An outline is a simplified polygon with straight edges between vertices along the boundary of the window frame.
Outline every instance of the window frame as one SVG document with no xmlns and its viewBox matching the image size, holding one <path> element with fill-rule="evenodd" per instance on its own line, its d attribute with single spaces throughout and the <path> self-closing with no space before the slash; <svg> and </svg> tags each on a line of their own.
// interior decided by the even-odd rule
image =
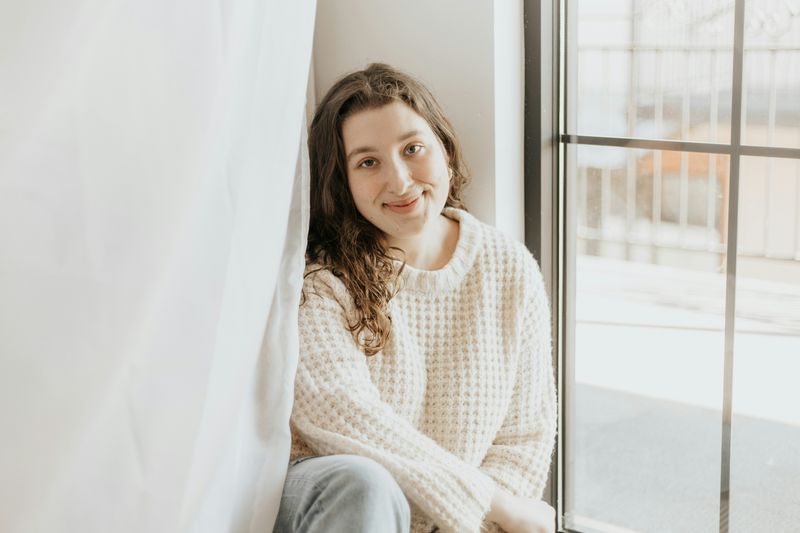
<svg viewBox="0 0 800 533">
<path fill-rule="evenodd" d="M 724 358 L 720 494 L 720 532 L 727 533 L 730 479 L 736 280 L 739 196 L 739 167 L 742 156 L 755 156 L 800 159 L 800 149 L 742 144 L 742 115 L 745 0 L 735 0 L 731 110 L 731 137 L 729 143 L 709 143 L 638 138 L 582 135 L 575 131 L 575 120 L 569 113 L 576 105 L 566 90 L 570 79 L 576 75 L 577 62 L 569 60 L 576 53 L 575 40 L 570 47 L 569 37 L 578 29 L 574 14 L 578 0 L 523 0 L 525 63 L 524 64 L 525 100 L 524 124 L 525 242 L 538 261 L 550 296 L 554 361 L 559 407 L 556 451 L 544 497 L 557 510 L 557 531 L 565 533 L 581 533 L 564 527 L 564 489 L 570 482 L 571 465 L 565 464 L 570 450 L 570 422 L 573 418 L 565 387 L 574 382 L 575 274 L 576 235 L 574 214 L 568 211 L 567 206 L 574 205 L 575 191 L 567 179 L 566 172 L 578 146 L 587 145 L 729 155 L 730 168 L 727 213 Z"/>
</svg>

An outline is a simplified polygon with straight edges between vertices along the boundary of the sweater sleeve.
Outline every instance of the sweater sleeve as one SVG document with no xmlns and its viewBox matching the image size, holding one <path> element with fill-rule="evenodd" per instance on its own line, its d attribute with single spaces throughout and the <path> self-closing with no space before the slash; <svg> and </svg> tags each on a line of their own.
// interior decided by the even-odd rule
<svg viewBox="0 0 800 533">
<path fill-rule="evenodd" d="M 399 484 L 407 498 L 421 510 L 445 532 L 476 532 L 480 530 L 495 490 L 494 480 L 477 467 L 463 461 L 420 432 L 382 400 L 370 377 L 364 353 L 359 349 L 347 327 L 346 308 L 338 301 L 335 293 L 327 282 L 318 279 L 314 284 L 306 283 L 306 300 L 300 308 L 300 357 L 295 383 L 295 400 L 292 416 L 293 429 L 320 455 L 354 454 L 371 458 L 386 468 Z"/>
<path fill-rule="evenodd" d="M 520 347 L 519 366 L 509 409 L 500 428 L 481 465 L 481 470 L 493 478 L 499 486 L 518 496 L 540 499 L 547 480 L 556 431 L 557 419 L 557 402 L 551 353 L 550 318 L 548 301 L 541 275 L 535 262 L 531 261 L 534 271 L 525 277 L 527 292 L 524 305 Z"/>
</svg>

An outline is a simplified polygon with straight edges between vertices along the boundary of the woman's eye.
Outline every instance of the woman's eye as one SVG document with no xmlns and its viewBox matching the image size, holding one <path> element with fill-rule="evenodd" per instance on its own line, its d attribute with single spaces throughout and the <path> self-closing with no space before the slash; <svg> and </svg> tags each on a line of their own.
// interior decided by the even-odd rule
<svg viewBox="0 0 800 533">
<path fill-rule="evenodd" d="M 370 168 L 374 166 L 377 162 L 373 159 L 366 159 L 359 164 L 360 167 L 365 168 Z"/>
<path fill-rule="evenodd" d="M 408 154 L 414 154 L 418 153 L 423 149 L 422 145 L 412 145 L 405 149 Z"/>
</svg>

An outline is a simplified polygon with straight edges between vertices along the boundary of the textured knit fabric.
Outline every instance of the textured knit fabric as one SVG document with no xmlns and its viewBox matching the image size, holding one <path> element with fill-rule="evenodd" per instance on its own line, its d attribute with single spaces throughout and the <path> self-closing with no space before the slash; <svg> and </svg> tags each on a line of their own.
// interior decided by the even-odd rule
<svg viewBox="0 0 800 533">
<path fill-rule="evenodd" d="M 358 454 L 375 460 L 393 475 L 412 506 L 412 532 L 427 532 L 437 526 L 444 532 L 473 532 L 497 528 L 483 520 L 498 485 L 517 495 L 540 499 L 546 481 L 555 435 L 557 409 L 551 354 L 549 306 L 538 265 L 524 246 L 461 210 L 445 209 L 445 215 L 459 222 L 459 237 L 454 255 L 443 269 L 425 272 L 407 265 L 401 277 L 401 289 L 389 304 L 393 328 L 383 351 L 366 358 L 346 326 L 352 320 L 353 302 L 342 282 L 325 269 L 305 278 L 305 301 L 300 308 L 300 357 L 295 386 L 292 459 L 309 455 Z"/>
</svg>

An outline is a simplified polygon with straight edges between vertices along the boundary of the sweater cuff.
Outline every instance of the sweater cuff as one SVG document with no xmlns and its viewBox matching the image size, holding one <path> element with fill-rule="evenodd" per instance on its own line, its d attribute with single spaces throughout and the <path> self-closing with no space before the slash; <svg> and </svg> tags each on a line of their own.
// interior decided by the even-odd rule
<svg viewBox="0 0 800 533">
<path fill-rule="evenodd" d="M 441 523 L 438 519 L 437 525 L 443 533 L 477 533 L 483 530 L 486 515 L 490 509 L 492 500 L 497 486 L 496 482 L 488 475 L 482 472 L 477 468 L 461 469 L 458 476 L 448 476 L 449 480 L 439 487 L 444 497 L 437 503 L 443 507 L 428 512 L 432 515 L 442 517 Z M 421 507 L 426 507 L 423 502 Z"/>
<path fill-rule="evenodd" d="M 548 471 L 525 471 L 515 464 L 511 463 L 492 462 L 481 467 L 482 471 L 493 478 L 498 486 L 516 495 L 536 499 L 541 499 L 544 488 L 547 482 Z"/>
<path fill-rule="evenodd" d="M 491 507 L 492 500 L 497 489 L 497 482 L 489 475 L 476 468 L 473 484 L 474 490 L 473 494 L 474 504 L 468 506 L 470 513 L 464 515 L 464 519 L 468 522 L 468 531 L 482 532 L 486 530 L 487 523 L 485 518 Z"/>
</svg>

